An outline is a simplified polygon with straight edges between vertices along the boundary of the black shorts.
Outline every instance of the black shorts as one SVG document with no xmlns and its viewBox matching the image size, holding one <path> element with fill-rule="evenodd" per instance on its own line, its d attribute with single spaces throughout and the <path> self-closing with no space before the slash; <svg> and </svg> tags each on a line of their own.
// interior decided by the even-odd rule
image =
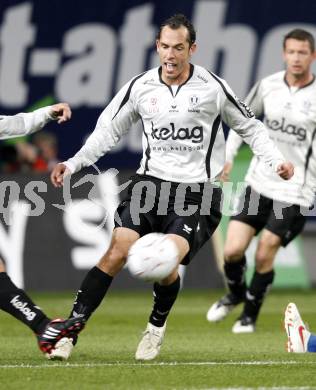
<svg viewBox="0 0 316 390">
<path fill-rule="evenodd" d="M 115 227 L 124 227 L 132 229 L 142 236 L 152 232 L 171 233 L 184 237 L 188 242 L 191 249 L 181 263 L 187 265 L 198 251 L 211 236 L 220 222 L 221 216 L 220 205 L 221 207 L 222 192 L 220 187 L 213 186 L 212 191 L 212 196 L 208 212 L 205 212 L 205 207 L 201 213 L 201 205 L 203 193 L 203 189 L 199 192 L 191 192 L 189 188 L 183 196 L 176 191 L 180 186 L 187 186 L 182 183 L 166 182 L 150 176 L 144 175 L 137 175 L 132 177 L 132 181 L 129 185 L 127 193 L 118 207 L 115 216 Z"/>
<path fill-rule="evenodd" d="M 279 236 L 281 239 L 281 243 L 284 247 L 293 240 L 296 236 L 302 232 L 307 218 L 301 213 L 301 206 L 297 205 L 291 205 L 268 198 L 258 193 L 251 187 L 247 186 L 238 201 L 238 211 L 241 210 L 239 214 L 232 216 L 230 220 L 236 220 L 247 224 L 251 226 L 256 230 L 256 234 L 264 228 Z"/>
</svg>

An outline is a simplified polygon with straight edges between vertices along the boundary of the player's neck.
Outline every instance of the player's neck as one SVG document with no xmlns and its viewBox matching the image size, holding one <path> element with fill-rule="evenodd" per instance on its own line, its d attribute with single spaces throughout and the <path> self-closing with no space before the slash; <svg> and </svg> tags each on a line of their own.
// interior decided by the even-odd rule
<svg viewBox="0 0 316 390">
<path fill-rule="evenodd" d="M 310 71 L 305 74 L 304 74 L 297 76 L 287 72 L 285 78 L 287 82 L 290 87 L 296 87 L 300 88 L 303 87 L 308 84 L 311 83 L 314 77 L 312 73 Z"/>
<path fill-rule="evenodd" d="M 173 78 L 167 77 L 166 73 L 165 75 L 163 68 L 162 70 L 161 77 L 164 83 L 170 86 L 175 86 L 180 85 L 186 82 L 188 79 L 190 75 L 190 70 L 191 68 L 189 63 L 185 68 L 177 77 Z"/>
</svg>

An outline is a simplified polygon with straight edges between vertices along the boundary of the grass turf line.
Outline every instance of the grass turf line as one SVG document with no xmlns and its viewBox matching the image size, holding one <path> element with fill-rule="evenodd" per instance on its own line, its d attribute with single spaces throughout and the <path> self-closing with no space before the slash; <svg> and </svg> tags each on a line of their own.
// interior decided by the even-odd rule
<svg viewBox="0 0 316 390">
<path fill-rule="evenodd" d="M 316 361 L 316 354 L 289 354 L 285 352 L 285 333 L 282 327 L 283 312 L 289 300 L 296 302 L 305 320 L 316 330 L 316 321 L 315 300 L 313 291 L 308 292 L 292 291 L 270 292 L 259 320 L 256 333 L 249 335 L 235 335 L 231 333 L 231 327 L 240 311 L 239 307 L 223 323 L 209 324 L 204 318 L 210 304 L 220 296 L 223 292 L 202 291 L 196 292 L 182 291 L 168 321 L 166 338 L 157 361 L 142 364 L 134 361 L 135 349 L 145 327 L 152 304 L 152 300 L 150 291 L 136 293 L 111 291 L 89 322 L 86 329 L 82 333 L 69 363 L 59 363 L 46 361 L 37 348 L 35 339 L 27 328 L 5 313 L 0 312 L 0 388 L 7 389 L 55 389 L 59 388 L 72 389 L 167 389 L 267 388 L 316 388 L 313 372 Z M 31 294 L 46 312 L 53 317 L 67 316 L 72 303 L 73 293 L 65 294 Z"/>
</svg>

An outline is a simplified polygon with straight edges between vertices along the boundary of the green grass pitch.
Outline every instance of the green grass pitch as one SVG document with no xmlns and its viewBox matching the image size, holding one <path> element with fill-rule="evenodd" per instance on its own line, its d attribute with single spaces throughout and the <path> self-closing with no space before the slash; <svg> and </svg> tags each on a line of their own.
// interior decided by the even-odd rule
<svg viewBox="0 0 316 390">
<path fill-rule="evenodd" d="M 134 353 L 141 334 L 145 327 L 152 303 L 151 292 L 119 292 L 111 291 L 91 319 L 83 332 L 69 362 L 52 362 L 45 359 L 37 348 L 35 338 L 27 328 L 5 313 L 0 312 L 0 389 L 77 389 L 81 390 L 88 389 L 221 389 L 316 389 L 316 354 L 290 354 L 285 351 L 285 333 L 282 326 L 284 309 L 289 301 L 296 302 L 304 319 L 316 330 L 316 316 L 315 293 L 311 291 L 272 291 L 268 297 L 262 311 L 255 334 L 247 335 L 232 335 L 231 328 L 240 310 L 236 309 L 224 322 L 210 325 L 204 318 L 209 305 L 222 295 L 222 291 L 185 291 L 181 292 L 168 321 L 165 340 L 158 359 L 152 362 L 142 364 L 134 360 Z M 51 317 L 67 316 L 72 304 L 73 293 L 61 294 L 31 294 Z"/>
</svg>

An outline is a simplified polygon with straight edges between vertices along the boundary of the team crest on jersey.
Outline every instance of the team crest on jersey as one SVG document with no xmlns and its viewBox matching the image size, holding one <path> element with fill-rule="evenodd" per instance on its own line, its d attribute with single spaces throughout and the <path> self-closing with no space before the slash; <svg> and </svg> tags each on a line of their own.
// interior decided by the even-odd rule
<svg viewBox="0 0 316 390">
<path fill-rule="evenodd" d="M 198 105 L 199 101 L 199 97 L 196 95 L 191 95 L 189 98 L 189 103 L 190 105 L 195 107 L 196 106 Z"/>
<path fill-rule="evenodd" d="M 303 103 L 300 111 L 306 115 L 308 115 L 311 109 L 312 103 L 309 101 L 303 101 Z"/>
<path fill-rule="evenodd" d="M 157 97 L 151 97 L 150 100 L 150 104 L 152 105 L 156 105 L 157 103 Z"/>
<path fill-rule="evenodd" d="M 152 114 L 157 113 L 159 112 L 159 108 L 157 102 L 158 104 L 158 98 L 155 96 L 153 96 L 149 98 L 149 100 L 148 113 Z"/>
<path fill-rule="evenodd" d="M 200 102 L 200 98 L 196 95 L 193 95 L 189 96 L 189 105 L 188 112 L 195 112 L 199 113 L 200 111 L 200 109 L 198 107 Z"/>
<path fill-rule="evenodd" d="M 292 109 L 292 105 L 291 102 L 286 102 L 284 106 L 284 110 L 285 109 L 291 110 Z"/>
</svg>

